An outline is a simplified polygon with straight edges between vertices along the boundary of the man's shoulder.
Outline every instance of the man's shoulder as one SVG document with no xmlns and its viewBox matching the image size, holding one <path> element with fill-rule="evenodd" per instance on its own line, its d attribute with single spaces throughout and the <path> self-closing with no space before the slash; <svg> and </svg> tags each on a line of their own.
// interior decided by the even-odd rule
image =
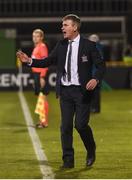
<svg viewBox="0 0 132 180">
<path fill-rule="evenodd" d="M 68 43 L 68 39 L 67 38 L 65 39 L 61 39 L 59 42 L 59 44 L 63 44 L 61 45 L 66 44 Z"/>
<path fill-rule="evenodd" d="M 64 39 L 60 40 L 56 43 L 56 50 L 60 50 L 62 48 L 66 47 L 68 44 L 68 40 Z"/>
<path fill-rule="evenodd" d="M 93 45 L 91 46 L 96 45 L 96 43 L 92 41 L 91 41 L 87 38 L 82 35 L 80 37 L 80 41 L 82 41 L 82 42 L 87 44 L 88 45 Z"/>
</svg>

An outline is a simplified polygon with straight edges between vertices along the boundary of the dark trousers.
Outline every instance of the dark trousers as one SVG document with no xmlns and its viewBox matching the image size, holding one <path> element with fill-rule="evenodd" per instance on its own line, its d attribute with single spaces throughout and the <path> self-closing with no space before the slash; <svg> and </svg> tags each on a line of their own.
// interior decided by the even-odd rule
<svg viewBox="0 0 132 180">
<path fill-rule="evenodd" d="M 64 162 L 68 160 L 69 161 L 74 162 L 74 158 L 73 139 L 73 126 L 74 126 L 80 135 L 81 138 L 87 151 L 89 156 L 92 156 L 95 150 L 95 143 L 92 131 L 89 125 L 88 126 L 90 111 L 90 102 L 87 102 L 86 99 L 85 99 L 80 86 L 67 86 L 69 87 L 64 86 L 64 88 L 62 85 L 61 92 L 60 102 L 61 110 L 61 138 L 63 154 L 63 160 Z"/>
<path fill-rule="evenodd" d="M 40 92 L 43 92 L 44 95 L 48 95 L 49 91 L 49 89 L 47 83 L 46 84 L 45 87 L 41 88 L 40 83 L 40 73 L 31 73 L 33 74 L 34 82 L 34 91 L 35 95 L 39 95 Z M 47 82 L 47 77 L 45 77 L 46 82 Z"/>
<path fill-rule="evenodd" d="M 34 83 L 34 91 L 35 95 L 38 95 L 40 91 L 40 73 L 33 73 Z"/>
</svg>

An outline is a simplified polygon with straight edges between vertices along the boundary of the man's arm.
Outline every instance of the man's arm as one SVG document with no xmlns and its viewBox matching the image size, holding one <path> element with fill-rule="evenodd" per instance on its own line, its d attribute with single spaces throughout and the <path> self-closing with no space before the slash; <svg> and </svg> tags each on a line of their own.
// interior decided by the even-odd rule
<svg viewBox="0 0 132 180">
<path fill-rule="evenodd" d="M 96 70 L 92 78 L 86 85 L 86 89 L 89 90 L 94 90 L 98 83 L 102 80 L 106 69 L 104 60 L 103 59 L 96 47 L 96 44 L 92 42 L 91 45 L 91 56 L 94 66 L 95 64 Z"/>
<path fill-rule="evenodd" d="M 20 51 L 17 52 L 17 56 L 21 61 L 23 63 L 27 63 L 28 65 L 28 66 L 32 67 L 36 67 L 43 68 L 47 67 L 51 65 L 56 65 L 57 61 L 57 54 L 59 43 L 57 43 L 57 44 L 53 50 L 52 51 L 47 58 L 42 59 L 38 61 L 37 59 L 33 59 L 29 57 L 24 53 Z"/>
<path fill-rule="evenodd" d="M 93 78 L 99 81 L 100 82 L 103 78 L 104 74 L 106 70 L 106 68 L 105 63 L 103 58 L 100 54 L 97 48 L 96 49 L 96 44 L 94 43 L 92 43 L 91 50 L 91 56 L 94 66 L 95 64 L 96 70 L 94 74 L 93 73 Z"/>
</svg>

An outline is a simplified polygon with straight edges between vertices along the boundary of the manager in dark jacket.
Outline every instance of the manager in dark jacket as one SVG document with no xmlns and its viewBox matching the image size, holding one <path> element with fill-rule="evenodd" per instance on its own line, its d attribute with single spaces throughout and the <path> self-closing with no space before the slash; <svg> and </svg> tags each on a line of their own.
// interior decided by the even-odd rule
<svg viewBox="0 0 132 180">
<path fill-rule="evenodd" d="M 17 56 L 22 60 L 20 61 L 30 64 L 31 67 L 39 67 L 43 68 L 55 64 L 57 67 L 56 94 L 60 97 L 61 117 L 61 138 L 63 154 L 63 168 L 74 168 L 74 160 L 73 137 L 73 125 L 80 135 L 86 149 L 87 153 L 86 162 L 86 166 L 90 166 L 94 163 L 96 156 L 96 146 L 91 127 L 88 125 L 89 121 L 90 109 L 90 103 L 92 96 L 94 90 L 98 84 L 102 80 L 105 70 L 105 64 L 96 48 L 96 44 L 84 38 L 80 34 L 80 28 L 81 24 L 80 19 L 77 15 L 69 14 L 62 19 L 62 30 L 64 39 L 59 42 L 48 57 L 41 61 L 37 61 L 36 59 L 32 59 L 22 52 L 17 52 Z M 92 71 L 93 63 L 96 67 L 96 72 L 92 76 Z"/>
</svg>

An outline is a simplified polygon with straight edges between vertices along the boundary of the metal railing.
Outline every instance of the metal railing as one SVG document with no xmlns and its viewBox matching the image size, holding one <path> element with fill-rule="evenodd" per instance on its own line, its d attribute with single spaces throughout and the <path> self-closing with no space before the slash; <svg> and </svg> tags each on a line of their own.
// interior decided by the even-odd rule
<svg viewBox="0 0 132 180">
<path fill-rule="evenodd" d="M 59 16 L 64 15 L 70 13 L 75 13 L 82 16 L 91 15 L 106 15 L 126 15 L 131 13 L 132 11 L 132 0 L 0 0 L 0 16 L 2 17 L 7 16 L 5 17 L 14 16 L 20 16 L 18 17 L 27 16 L 54 16 Z"/>
</svg>

